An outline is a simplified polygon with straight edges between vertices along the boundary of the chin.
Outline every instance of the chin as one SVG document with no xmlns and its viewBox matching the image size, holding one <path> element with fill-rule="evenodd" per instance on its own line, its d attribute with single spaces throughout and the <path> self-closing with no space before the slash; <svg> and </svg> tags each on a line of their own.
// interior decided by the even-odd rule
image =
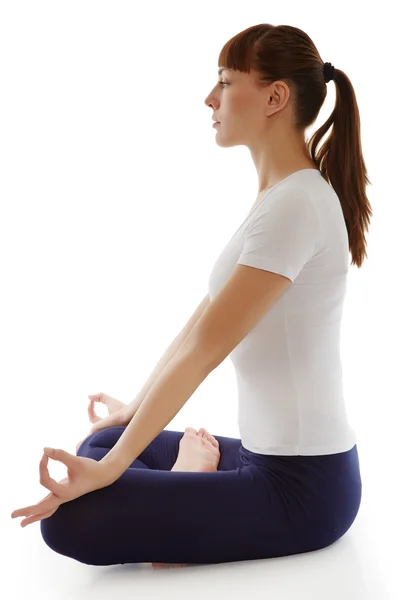
<svg viewBox="0 0 400 600">
<path fill-rule="evenodd" d="M 220 147 L 231 147 L 235 146 L 242 145 L 240 142 L 230 139 L 225 138 L 225 139 L 221 136 L 216 136 L 216 144 Z"/>
</svg>

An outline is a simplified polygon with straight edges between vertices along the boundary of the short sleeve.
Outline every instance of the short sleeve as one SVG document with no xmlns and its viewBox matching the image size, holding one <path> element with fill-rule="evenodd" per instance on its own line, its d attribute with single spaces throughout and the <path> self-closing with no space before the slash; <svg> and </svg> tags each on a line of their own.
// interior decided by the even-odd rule
<svg viewBox="0 0 400 600">
<path fill-rule="evenodd" d="M 270 271 L 286 276 L 293 282 L 306 264 L 313 256 L 319 246 L 319 223 L 317 213 L 308 195 L 297 193 L 294 189 L 270 199 L 258 212 L 246 231 L 244 245 L 237 263 Z"/>
</svg>

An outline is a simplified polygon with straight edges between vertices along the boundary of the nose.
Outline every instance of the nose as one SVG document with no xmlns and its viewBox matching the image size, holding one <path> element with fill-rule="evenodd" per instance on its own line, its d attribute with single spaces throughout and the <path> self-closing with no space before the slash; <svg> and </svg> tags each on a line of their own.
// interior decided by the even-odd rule
<svg viewBox="0 0 400 600">
<path fill-rule="evenodd" d="M 214 88 L 205 99 L 204 102 L 206 106 L 212 108 L 215 113 L 217 109 L 218 102 L 214 94 L 214 90 L 215 92 Z"/>
</svg>

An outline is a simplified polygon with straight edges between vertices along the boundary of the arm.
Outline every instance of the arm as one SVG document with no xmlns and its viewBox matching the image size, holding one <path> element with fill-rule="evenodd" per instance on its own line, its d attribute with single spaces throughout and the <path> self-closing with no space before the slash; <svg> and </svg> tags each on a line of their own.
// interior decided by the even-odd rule
<svg viewBox="0 0 400 600">
<path fill-rule="evenodd" d="M 214 370 L 248 334 L 260 320 L 276 303 L 292 283 L 290 279 L 277 273 L 253 267 L 237 264 L 227 281 L 193 328 L 180 349 L 167 365 L 149 392 L 117 443 L 102 460 L 105 485 L 109 485 L 118 479 L 134 460 L 165 427 L 180 410 L 210 372 Z"/>
<path fill-rule="evenodd" d="M 110 485 L 119 478 L 150 443 L 170 422 L 183 406 L 202 382 L 214 368 L 206 358 L 202 347 L 194 348 L 192 344 L 184 344 L 169 362 L 149 392 L 116 444 L 100 462 L 104 467 L 104 486 Z"/>
<path fill-rule="evenodd" d="M 152 387 L 156 382 L 163 371 L 172 358 L 176 355 L 194 326 L 210 303 L 210 299 L 208 293 L 206 295 L 198 306 L 195 311 L 176 338 L 171 343 L 157 364 L 150 376 L 145 383 L 139 394 L 134 398 L 128 406 L 132 416 L 136 413 L 143 401 Z"/>
</svg>

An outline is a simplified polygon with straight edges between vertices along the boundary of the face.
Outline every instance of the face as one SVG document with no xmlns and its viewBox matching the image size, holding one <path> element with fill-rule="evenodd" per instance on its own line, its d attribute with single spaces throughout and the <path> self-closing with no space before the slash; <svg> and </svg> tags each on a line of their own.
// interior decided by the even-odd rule
<svg viewBox="0 0 400 600">
<path fill-rule="evenodd" d="M 221 123 L 216 126 L 216 140 L 218 145 L 225 147 L 237 145 L 244 145 L 253 146 L 256 140 L 264 137 L 267 132 L 268 122 L 266 116 L 270 116 L 279 111 L 287 104 L 289 88 L 282 82 L 276 82 L 266 87 L 261 87 L 257 81 L 257 75 L 255 71 L 247 73 L 225 69 L 219 74 L 217 84 L 205 100 L 205 104 L 213 109 L 213 116 Z"/>
</svg>

